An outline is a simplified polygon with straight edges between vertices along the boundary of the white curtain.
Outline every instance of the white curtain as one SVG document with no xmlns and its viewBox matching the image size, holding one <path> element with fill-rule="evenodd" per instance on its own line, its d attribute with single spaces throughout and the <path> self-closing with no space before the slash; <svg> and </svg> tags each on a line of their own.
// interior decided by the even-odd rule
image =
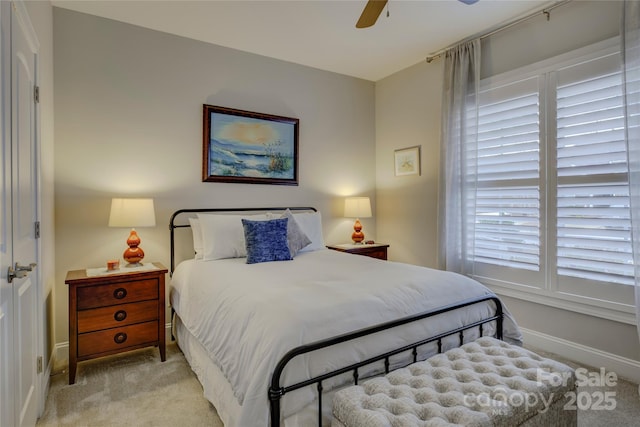
<svg viewBox="0 0 640 427">
<path fill-rule="evenodd" d="M 440 185 L 439 192 L 439 266 L 443 269 L 469 275 L 473 273 L 473 245 L 475 214 L 478 97 L 480 70 L 480 41 L 478 39 L 456 46 L 445 53 L 442 107 Z"/>
<path fill-rule="evenodd" d="M 626 137 L 628 153 L 632 232 L 633 248 L 633 257 L 635 268 L 635 292 L 636 322 L 640 338 L 640 2 L 636 0 L 625 0 L 624 5 L 622 31 L 622 53 L 624 64 L 625 107 L 626 129 Z"/>
</svg>

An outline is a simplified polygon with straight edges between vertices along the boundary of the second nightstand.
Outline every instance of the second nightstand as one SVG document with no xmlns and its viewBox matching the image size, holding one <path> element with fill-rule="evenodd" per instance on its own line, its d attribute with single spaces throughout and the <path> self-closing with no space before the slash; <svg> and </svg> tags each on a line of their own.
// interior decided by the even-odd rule
<svg viewBox="0 0 640 427">
<path fill-rule="evenodd" d="M 65 281 L 69 286 L 69 385 L 75 382 L 77 362 L 149 346 L 158 346 L 162 362 L 165 360 L 165 275 L 168 271 L 161 263 L 153 263 L 141 271 L 122 269 L 117 273 L 94 275 L 89 275 L 86 270 L 69 271 Z"/>
<path fill-rule="evenodd" d="M 339 245 L 328 245 L 327 248 L 330 249 L 353 254 L 362 255 L 383 260 L 387 260 L 387 248 L 390 246 L 387 244 L 341 244 Z"/>
</svg>

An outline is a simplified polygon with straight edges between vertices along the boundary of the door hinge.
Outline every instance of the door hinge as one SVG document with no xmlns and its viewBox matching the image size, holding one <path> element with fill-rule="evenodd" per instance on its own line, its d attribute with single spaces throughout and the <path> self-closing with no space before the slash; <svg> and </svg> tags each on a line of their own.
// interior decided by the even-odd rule
<svg viewBox="0 0 640 427">
<path fill-rule="evenodd" d="M 35 237 L 36 239 L 40 238 L 40 221 L 36 221 L 34 225 L 34 229 Z"/>
<path fill-rule="evenodd" d="M 39 86 L 35 86 L 34 89 L 34 99 L 35 103 L 39 103 L 40 101 Z"/>
<path fill-rule="evenodd" d="M 43 357 L 41 356 L 40 355 L 37 359 L 37 373 L 39 374 L 43 372 Z"/>
</svg>

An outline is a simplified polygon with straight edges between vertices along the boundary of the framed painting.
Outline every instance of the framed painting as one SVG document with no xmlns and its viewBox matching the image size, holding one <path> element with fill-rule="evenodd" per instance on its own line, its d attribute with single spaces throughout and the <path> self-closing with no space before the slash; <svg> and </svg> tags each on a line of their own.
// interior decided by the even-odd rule
<svg viewBox="0 0 640 427">
<path fill-rule="evenodd" d="M 245 111 L 204 104 L 203 109 L 203 182 L 247 183 L 258 184 L 298 185 L 298 147 L 299 119 Z"/>
<path fill-rule="evenodd" d="M 395 168 L 395 176 L 417 175 L 421 175 L 420 164 L 420 146 L 416 146 L 395 150 L 394 154 Z"/>
</svg>

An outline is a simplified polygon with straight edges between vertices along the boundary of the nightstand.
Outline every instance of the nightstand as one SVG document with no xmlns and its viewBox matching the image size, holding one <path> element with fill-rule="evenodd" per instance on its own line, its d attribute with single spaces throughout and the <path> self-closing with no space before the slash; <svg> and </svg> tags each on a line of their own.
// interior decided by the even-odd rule
<svg viewBox="0 0 640 427">
<path fill-rule="evenodd" d="M 390 246 L 387 244 L 341 244 L 339 245 L 328 245 L 327 248 L 330 249 L 353 254 L 362 255 L 383 260 L 387 260 L 387 248 Z"/>
<path fill-rule="evenodd" d="M 69 306 L 69 384 L 74 384 L 78 362 L 150 346 L 159 346 L 161 361 L 165 361 L 165 275 L 168 270 L 161 263 L 153 263 L 129 270 L 125 266 L 115 273 L 106 272 L 106 268 L 99 269 L 68 271 L 65 282 L 68 286 Z"/>
</svg>

